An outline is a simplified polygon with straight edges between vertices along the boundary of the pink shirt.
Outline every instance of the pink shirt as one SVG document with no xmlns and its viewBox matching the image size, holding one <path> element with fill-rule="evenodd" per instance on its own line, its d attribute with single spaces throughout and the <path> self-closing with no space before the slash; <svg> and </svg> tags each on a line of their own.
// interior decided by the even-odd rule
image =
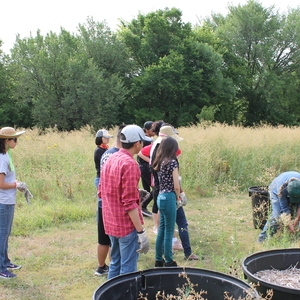
<svg viewBox="0 0 300 300">
<path fill-rule="evenodd" d="M 106 234 L 117 237 L 123 237 L 132 232 L 135 228 L 128 214 L 128 212 L 138 207 L 139 216 L 142 224 L 144 224 L 140 207 L 140 203 L 138 185 L 140 178 L 140 170 L 136 162 L 129 152 L 123 149 L 121 149 L 109 157 L 103 166 L 101 172 L 101 178 L 98 190 L 98 195 L 102 200 L 102 210 L 104 226 Z"/>
</svg>

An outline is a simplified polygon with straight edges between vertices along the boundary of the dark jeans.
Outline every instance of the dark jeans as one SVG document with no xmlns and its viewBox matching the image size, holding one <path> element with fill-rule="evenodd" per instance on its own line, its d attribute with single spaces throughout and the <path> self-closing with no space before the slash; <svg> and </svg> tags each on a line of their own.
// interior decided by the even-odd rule
<svg viewBox="0 0 300 300">
<path fill-rule="evenodd" d="M 177 209 L 176 219 L 176 223 L 178 227 L 179 236 L 182 243 L 184 250 L 185 257 L 189 257 L 192 253 L 191 247 L 190 244 L 188 229 L 188 225 L 183 207 L 181 207 Z"/>
<path fill-rule="evenodd" d="M 151 174 L 149 164 L 145 163 L 141 163 L 143 164 L 139 164 L 139 166 L 141 173 L 141 178 L 144 191 L 145 190 L 149 192 L 150 194 L 150 196 L 142 203 L 142 207 L 143 209 L 147 208 L 147 205 L 152 201 L 153 197 L 153 195 L 151 191 Z"/>
</svg>

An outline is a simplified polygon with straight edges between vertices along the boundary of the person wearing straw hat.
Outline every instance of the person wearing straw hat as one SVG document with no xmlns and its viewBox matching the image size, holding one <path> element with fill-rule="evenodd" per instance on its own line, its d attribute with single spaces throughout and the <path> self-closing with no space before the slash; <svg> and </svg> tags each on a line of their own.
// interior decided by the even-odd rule
<svg viewBox="0 0 300 300">
<path fill-rule="evenodd" d="M 16 181 L 16 177 L 15 168 L 12 161 L 11 150 L 16 147 L 18 139 L 26 131 L 21 131 L 17 132 L 13 127 L 4 127 L 0 129 L 0 278 L 9 279 L 16 277 L 17 275 L 11 272 L 11 270 L 18 270 L 22 266 L 12 263 L 8 257 L 8 239 L 11 232 L 14 214 L 14 210 L 16 201 L 16 188 L 23 192 L 27 187 L 25 183 Z"/>
<path fill-rule="evenodd" d="M 275 178 L 268 187 L 271 203 L 272 211 L 270 219 L 266 223 L 263 229 L 259 235 L 258 242 L 260 243 L 266 240 L 268 235 L 273 236 L 276 232 L 279 226 L 278 222 L 282 214 L 286 214 L 290 220 L 288 228 L 291 233 L 295 233 L 295 228 L 299 227 L 300 215 L 300 173 L 295 171 L 288 171 L 282 173 Z M 292 213 L 291 206 L 296 206 L 296 215 L 293 221 L 292 218 Z"/>
<path fill-rule="evenodd" d="M 199 258 L 196 254 L 192 253 L 192 249 L 191 249 L 188 229 L 188 225 L 183 207 L 179 206 L 177 210 L 176 218 L 176 222 L 179 231 L 179 235 L 181 243 L 175 236 L 173 242 L 173 250 L 184 250 L 184 258 L 187 260 L 199 260 Z M 163 123 L 159 131 L 158 137 L 153 144 L 143 148 L 138 155 L 145 158 L 149 157 L 150 164 L 155 159 L 156 153 L 161 142 L 164 138 L 168 137 L 172 137 L 178 142 L 184 140 L 178 134 L 174 127 L 167 123 Z M 159 191 L 159 181 L 157 176 L 154 172 L 153 177 L 153 191 L 154 203 L 152 209 L 152 213 L 155 226 L 154 231 L 159 225 L 159 217 L 157 203 L 157 198 Z M 176 154 L 177 158 L 181 155 L 181 151 L 179 148 Z"/>
</svg>

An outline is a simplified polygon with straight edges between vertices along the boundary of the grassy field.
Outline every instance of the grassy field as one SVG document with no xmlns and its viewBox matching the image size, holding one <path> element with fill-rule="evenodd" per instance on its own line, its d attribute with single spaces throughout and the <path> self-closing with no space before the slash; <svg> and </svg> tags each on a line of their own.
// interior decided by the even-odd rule
<svg viewBox="0 0 300 300">
<path fill-rule="evenodd" d="M 20 192 L 18 196 L 12 235 L 9 241 L 9 253 L 12 261 L 23 266 L 21 270 L 15 272 L 19 276 L 14 280 L 0 280 L 0 299 L 92 299 L 93 291 L 107 279 L 94 276 L 94 271 L 97 265 L 96 254 L 97 238 L 95 214 L 96 210 L 96 200 L 93 180 L 95 175 L 93 163 L 94 138 L 89 127 L 76 132 L 62 133 L 52 131 L 40 136 L 37 130 L 28 130 L 20 140 L 18 147 L 12 152 L 18 179 L 27 183 L 34 197 L 29 207 Z M 259 231 L 254 229 L 252 214 L 251 199 L 248 194 L 248 187 L 258 185 L 268 185 L 272 178 L 286 170 L 299 170 L 298 166 L 300 151 L 299 141 L 300 128 L 275 128 L 264 126 L 253 129 L 216 125 L 211 127 L 203 126 L 178 129 L 184 141 L 180 143 L 183 153 L 180 159 L 180 171 L 183 178 L 183 186 L 189 200 L 185 210 L 189 224 L 189 229 L 192 248 L 197 255 L 204 256 L 204 260 L 190 262 L 184 261 L 182 252 L 175 252 L 175 259 L 180 266 L 198 267 L 233 275 L 243 280 L 241 261 L 247 256 L 258 251 L 279 248 L 299 247 L 298 236 L 290 236 L 287 232 L 279 233 L 273 238 L 262 244 L 256 243 Z M 151 244 L 151 250 L 145 255 L 141 255 L 138 265 L 139 269 L 153 268 L 155 236 L 152 231 L 153 221 L 145 218 L 147 231 Z"/>
</svg>

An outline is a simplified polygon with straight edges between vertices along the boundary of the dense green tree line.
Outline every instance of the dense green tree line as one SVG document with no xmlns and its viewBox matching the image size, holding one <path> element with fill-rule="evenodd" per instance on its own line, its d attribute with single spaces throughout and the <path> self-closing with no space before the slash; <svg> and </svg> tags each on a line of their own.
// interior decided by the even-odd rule
<svg viewBox="0 0 300 300">
<path fill-rule="evenodd" d="M 156 120 L 163 119 L 177 127 L 199 122 L 203 119 L 213 121 L 239 124 L 250 126 L 263 122 L 273 124 L 298 125 L 300 121 L 299 93 L 300 81 L 300 9 L 289 10 L 286 14 L 279 14 L 274 7 L 265 8 L 258 2 L 250 0 L 246 5 L 228 6 L 228 15 L 214 14 L 193 27 L 190 23 L 183 23 L 181 11 L 175 8 L 160 10 L 145 15 L 141 14 L 129 22 L 121 21 L 118 31 L 112 32 L 105 22 L 96 22 L 89 17 L 84 24 L 79 24 L 77 34 L 72 34 L 62 28 L 59 34 L 51 32 L 44 36 L 38 30 L 35 36 L 31 36 L 22 39 L 18 36 L 10 55 L 3 55 L 0 48 L 0 126 L 7 125 L 25 127 L 37 126 L 42 129 L 55 126 L 60 130 L 68 130 L 79 129 L 87 124 L 95 128 L 104 127 L 109 128 L 122 122 L 142 124 L 146 119 Z"/>
</svg>

